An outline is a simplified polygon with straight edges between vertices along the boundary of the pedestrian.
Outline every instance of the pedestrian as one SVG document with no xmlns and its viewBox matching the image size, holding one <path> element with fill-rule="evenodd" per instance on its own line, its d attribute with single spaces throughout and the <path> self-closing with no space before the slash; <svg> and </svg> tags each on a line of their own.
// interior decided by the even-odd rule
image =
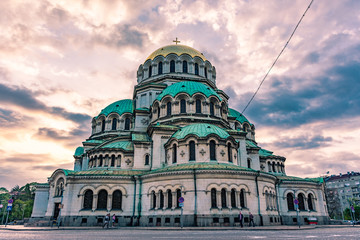
<svg viewBox="0 0 360 240">
<path fill-rule="evenodd" d="M 116 216 L 117 215 L 113 214 L 112 219 L 112 227 L 115 227 Z"/>
<path fill-rule="evenodd" d="M 240 210 L 239 215 L 239 220 L 241 228 L 243 228 L 243 218 L 244 218 L 242 213 Z"/>
<path fill-rule="evenodd" d="M 105 221 L 104 222 L 103 227 L 104 229 L 106 225 L 108 229 L 109 228 L 110 214 L 109 212 L 105 217 Z"/>
<path fill-rule="evenodd" d="M 252 222 L 253 226 L 254 227 L 255 227 L 254 218 L 254 217 L 250 211 L 249 213 L 249 227 L 250 227 Z"/>
</svg>

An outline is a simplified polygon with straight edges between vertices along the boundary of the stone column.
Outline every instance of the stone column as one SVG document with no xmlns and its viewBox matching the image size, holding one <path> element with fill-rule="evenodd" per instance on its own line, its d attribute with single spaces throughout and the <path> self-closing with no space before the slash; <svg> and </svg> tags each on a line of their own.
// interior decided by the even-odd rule
<svg viewBox="0 0 360 240">
<path fill-rule="evenodd" d="M 164 193 L 163 191 L 164 197 L 164 209 L 167 209 L 168 207 L 168 193 L 166 190 Z"/>
<path fill-rule="evenodd" d="M 93 197 L 92 210 L 93 211 L 95 211 L 97 206 L 98 197 L 97 193 L 96 196 L 94 193 Z"/>
<path fill-rule="evenodd" d="M 235 191 L 235 194 L 236 198 L 235 196 L 236 204 L 237 209 L 238 208 L 242 207 L 240 205 L 240 191 Z"/>
<path fill-rule="evenodd" d="M 177 205 L 177 196 L 176 191 L 174 192 L 172 192 L 172 198 L 173 196 L 172 201 L 173 205 L 172 209 L 175 209 Z"/>
<path fill-rule="evenodd" d="M 110 212 L 112 208 L 112 195 L 108 195 L 107 204 L 107 208 L 108 212 Z"/>
<path fill-rule="evenodd" d="M 226 191 L 226 200 L 227 206 L 230 210 L 231 208 L 231 192 L 230 191 Z"/>
<path fill-rule="evenodd" d="M 222 208 L 221 197 L 221 191 L 216 191 L 217 202 L 217 206 L 220 210 Z"/>
<path fill-rule="evenodd" d="M 154 206 L 153 205 L 153 195 L 154 194 L 150 193 L 150 206 L 149 204 L 150 208 L 151 210 Z"/>
<path fill-rule="evenodd" d="M 159 209 L 160 205 L 160 194 L 158 193 L 156 193 L 156 205 L 155 209 Z"/>
</svg>

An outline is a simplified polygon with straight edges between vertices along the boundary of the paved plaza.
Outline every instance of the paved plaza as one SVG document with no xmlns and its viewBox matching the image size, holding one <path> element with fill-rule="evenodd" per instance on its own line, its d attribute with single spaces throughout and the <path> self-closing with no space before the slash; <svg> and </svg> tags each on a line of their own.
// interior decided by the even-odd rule
<svg viewBox="0 0 360 240">
<path fill-rule="evenodd" d="M 130 239 L 134 240 L 139 239 L 175 239 L 179 240 L 184 239 L 204 239 L 208 240 L 233 239 L 344 239 L 348 240 L 353 239 L 360 239 L 360 227 L 357 226 L 353 227 L 326 227 L 298 229 L 292 227 L 287 229 L 285 228 L 262 228 L 226 229 L 220 230 L 209 228 L 196 230 L 188 229 L 155 229 L 151 230 L 145 229 L 131 229 L 127 228 L 123 229 L 82 228 L 60 229 L 39 228 L 39 230 L 32 228 L 28 230 L 25 228 L 13 228 L 5 229 L 2 225 L 0 228 L 0 239 L 35 239 L 39 240 L 46 239 L 100 239 Z"/>
</svg>

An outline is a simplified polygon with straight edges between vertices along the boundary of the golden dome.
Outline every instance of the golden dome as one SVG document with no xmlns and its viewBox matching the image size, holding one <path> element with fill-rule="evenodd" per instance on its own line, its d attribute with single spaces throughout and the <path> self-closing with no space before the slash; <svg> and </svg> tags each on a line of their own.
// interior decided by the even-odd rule
<svg viewBox="0 0 360 240">
<path fill-rule="evenodd" d="M 151 54 L 149 56 L 145 61 L 150 60 L 148 59 L 152 60 L 157 56 L 161 55 L 165 57 L 170 54 L 173 53 L 179 56 L 183 54 L 187 54 L 191 56 L 193 58 L 196 56 L 201 58 L 204 62 L 205 61 L 207 60 L 203 54 L 195 49 L 188 46 L 182 45 L 167 45 L 169 46 L 165 46 L 158 49 Z"/>
</svg>

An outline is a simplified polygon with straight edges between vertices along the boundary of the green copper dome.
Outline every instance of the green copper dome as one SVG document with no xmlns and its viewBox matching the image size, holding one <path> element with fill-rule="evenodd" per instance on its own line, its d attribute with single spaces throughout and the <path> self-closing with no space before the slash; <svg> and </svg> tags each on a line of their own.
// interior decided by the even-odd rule
<svg viewBox="0 0 360 240">
<path fill-rule="evenodd" d="M 168 95 L 170 95 L 173 97 L 180 93 L 186 93 L 190 95 L 191 96 L 195 94 L 196 93 L 201 93 L 205 95 L 206 97 L 215 96 L 221 101 L 222 100 L 221 98 L 212 88 L 205 85 L 201 83 L 193 81 L 182 81 L 184 82 L 179 82 L 171 85 L 166 88 L 162 92 L 157 98 L 160 102 L 162 98 Z"/>
<path fill-rule="evenodd" d="M 103 115 L 107 116 L 111 113 L 117 113 L 120 115 L 122 115 L 124 113 L 133 113 L 133 101 L 130 99 L 123 99 L 125 100 L 120 100 L 113 103 L 104 108 L 97 117 L 101 116 L 99 115 Z"/>
<path fill-rule="evenodd" d="M 251 124 L 245 116 L 239 112 L 231 108 L 229 108 L 229 116 L 231 117 L 235 117 L 237 121 L 239 121 L 241 123 L 247 122 L 247 123 Z"/>
<path fill-rule="evenodd" d="M 192 124 L 184 127 L 179 130 L 171 136 L 177 139 L 182 139 L 186 137 L 188 135 L 195 135 L 199 137 L 205 137 L 211 134 L 214 134 L 218 136 L 223 139 L 227 139 L 230 135 L 224 130 L 219 127 L 215 126 L 216 125 L 201 123 L 197 123 L 199 124 Z"/>
<path fill-rule="evenodd" d="M 75 151 L 74 156 L 81 156 L 84 152 L 84 148 L 82 147 L 77 147 Z"/>
<path fill-rule="evenodd" d="M 205 61 L 207 60 L 203 54 L 197 50 L 188 46 L 184 45 L 169 45 L 160 48 L 156 50 L 151 54 L 149 56 L 145 61 L 150 60 L 148 59 L 152 60 L 156 57 L 160 55 L 165 57 L 168 55 L 172 53 L 177 55 L 180 56 L 183 54 L 187 54 L 193 58 L 197 56 L 198 57 Z"/>
</svg>

